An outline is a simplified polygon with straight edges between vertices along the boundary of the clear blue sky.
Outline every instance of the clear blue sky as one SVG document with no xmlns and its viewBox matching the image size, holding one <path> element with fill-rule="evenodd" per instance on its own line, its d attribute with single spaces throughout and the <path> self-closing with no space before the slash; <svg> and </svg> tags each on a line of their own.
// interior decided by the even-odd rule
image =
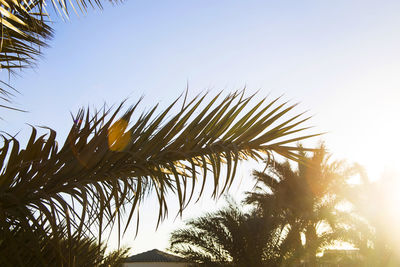
<svg viewBox="0 0 400 267">
<path fill-rule="evenodd" d="M 300 103 L 299 111 L 308 110 L 315 115 L 312 122 L 321 131 L 330 131 L 324 138 L 335 158 L 344 158 L 364 164 L 372 177 L 378 177 L 384 170 L 400 168 L 398 153 L 400 148 L 398 140 L 400 129 L 400 77 L 400 1 L 237 1 L 229 0 L 207 1 L 139 1 L 131 0 L 116 6 L 106 5 L 103 11 L 90 11 L 86 16 L 74 17 L 66 23 L 59 20 L 55 23 L 55 37 L 34 70 L 26 70 L 11 81 L 22 93 L 14 99 L 20 107 L 29 110 L 29 114 L 2 111 L 4 120 L 0 122 L 1 128 L 11 133 L 20 132 L 21 139 L 29 131 L 26 123 L 49 126 L 57 130 L 61 142 L 71 124 L 70 111 L 74 113 L 80 106 L 100 106 L 104 103 L 115 104 L 127 97 L 133 104 L 141 95 L 145 96 L 142 107 L 149 107 L 159 102 L 164 106 L 181 94 L 188 83 L 192 95 L 208 89 L 215 93 L 222 89 L 227 92 L 247 87 L 250 93 L 260 89 L 260 96 L 285 94 L 286 98 Z M 155 234 L 156 216 L 143 215 L 138 239 L 124 238 L 124 243 L 139 252 L 156 247 L 162 249 L 167 245 L 168 232 L 180 223 L 171 216 Z M 207 199 L 185 212 L 185 218 L 199 214 L 214 204 Z M 240 170 L 239 176 L 249 179 L 249 165 Z M 147 202 L 147 211 L 156 210 L 155 203 L 151 198 Z M 237 195 L 247 187 L 231 189 Z"/>
</svg>

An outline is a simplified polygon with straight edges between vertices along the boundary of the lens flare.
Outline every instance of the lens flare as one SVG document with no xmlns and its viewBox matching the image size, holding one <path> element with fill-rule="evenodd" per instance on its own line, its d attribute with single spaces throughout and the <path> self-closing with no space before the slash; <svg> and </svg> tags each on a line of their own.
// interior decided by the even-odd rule
<svg viewBox="0 0 400 267">
<path fill-rule="evenodd" d="M 121 119 L 117 121 L 108 129 L 108 145 L 111 151 L 121 151 L 125 149 L 131 139 L 131 133 L 130 131 L 126 132 L 125 131 L 128 125 L 127 121 L 123 119 Z"/>
</svg>

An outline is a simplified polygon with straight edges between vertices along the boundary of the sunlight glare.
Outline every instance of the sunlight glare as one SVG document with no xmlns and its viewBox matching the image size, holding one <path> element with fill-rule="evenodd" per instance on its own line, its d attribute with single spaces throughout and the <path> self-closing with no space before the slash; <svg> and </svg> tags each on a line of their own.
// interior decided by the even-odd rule
<svg viewBox="0 0 400 267">
<path fill-rule="evenodd" d="M 126 132 L 125 131 L 128 125 L 127 121 L 123 119 L 121 119 L 113 123 L 113 124 L 108 130 L 108 144 L 110 149 L 114 151 L 122 151 L 128 144 L 131 139 L 131 133 L 130 131 Z"/>
</svg>

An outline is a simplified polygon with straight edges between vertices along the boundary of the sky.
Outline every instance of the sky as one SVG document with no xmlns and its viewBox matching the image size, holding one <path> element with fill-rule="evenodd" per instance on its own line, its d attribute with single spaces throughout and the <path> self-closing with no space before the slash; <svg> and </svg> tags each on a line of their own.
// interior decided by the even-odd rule
<svg viewBox="0 0 400 267">
<path fill-rule="evenodd" d="M 128 103 L 134 103 L 143 95 L 142 110 L 148 109 L 158 103 L 164 108 L 189 86 L 190 96 L 207 91 L 215 95 L 221 90 L 227 93 L 246 87 L 248 94 L 258 91 L 258 97 L 283 95 L 283 99 L 301 103 L 296 109 L 314 116 L 310 123 L 319 132 L 327 132 L 322 138 L 335 159 L 346 159 L 350 162 L 358 162 L 366 168 L 371 179 L 376 179 L 386 171 L 399 172 L 400 90 L 400 1 L 237 1 L 233 0 L 141 1 L 131 0 L 116 5 L 104 4 L 104 10 L 91 10 L 85 15 L 73 16 L 66 22 L 54 17 L 55 36 L 34 69 L 27 69 L 11 79 L 11 84 L 22 92 L 13 99 L 17 106 L 30 111 L 26 113 L 2 111 L 1 129 L 24 139 L 30 131 L 27 123 L 48 126 L 58 131 L 58 141 L 62 143 L 72 123 L 70 112 L 75 113 L 81 106 L 100 107 L 104 104 L 115 105 L 128 97 Z M 168 245 L 168 232 L 182 225 L 182 221 L 220 206 L 223 201 L 215 202 L 205 195 L 197 205 L 190 205 L 181 218 L 175 218 L 174 213 L 155 232 L 157 208 L 154 197 L 149 197 L 144 204 L 138 236 L 135 240 L 133 228 L 124 236 L 122 244 L 133 247 L 132 254 L 156 248 L 163 249 Z M 243 191 L 251 189 L 251 171 L 257 164 L 243 164 L 231 193 L 240 199 Z M 114 248 L 116 242 L 114 238 L 108 242 Z"/>
</svg>

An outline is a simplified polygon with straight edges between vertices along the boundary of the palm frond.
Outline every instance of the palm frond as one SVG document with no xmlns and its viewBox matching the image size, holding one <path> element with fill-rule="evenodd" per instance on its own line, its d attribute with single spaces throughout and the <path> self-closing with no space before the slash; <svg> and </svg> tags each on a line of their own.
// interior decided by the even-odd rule
<svg viewBox="0 0 400 267">
<path fill-rule="evenodd" d="M 14 74 L 16 70 L 34 66 L 37 59 L 41 56 L 43 48 L 48 47 L 48 41 L 53 37 L 53 30 L 51 26 L 51 19 L 45 8 L 52 5 L 57 14 L 68 19 L 70 9 L 74 10 L 77 15 L 78 13 L 74 6 L 73 1 L 57 0 L 46 1 L 42 0 L 0 0 L 0 25 L 1 29 L 0 52 L 0 71 L 3 70 L 7 71 L 9 75 Z M 89 6 L 93 8 L 102 8 L 102 1 L 98 0 L 77 0 L 75 3 L 79 9 L 80 13 L 86 13 Z M 12 91 L 5 81 L 0 81 L 4 86 L 0 86 L 0 99 L 6 102 L 10 102 Z M 10 103 L 3 103 L 0 107 L 15 110 L 22 111 L 8 104 Z M 110 0 L 106 2 L 117 3 L 117 0 Z"/>
<path fill-rule="evenodd" d="M 15 70 L 31 67 L 35 64 L 36 59 L 41 55 L 42 48 L 47 46 L 47 41 L 52 38 L 53 32 L 47 21 L 47 15 L 44 11 L 44 2 L 41 0 L 37 1 L 13 0 L 0 0 L 0 24 L 1 30 L 0 53 L 0 71 L 7 71 L 9 75 L 15 73 Z M 13 110 L 23 111 L 11 105 L 13 93 L 17 91 L 5 81 L 1 81 L 0 92 L 0 100 L 5 104 L 0 104 L 0 107 Z"/>
<path fill-rule="evenodd" d="M 18 140 L 13 137 L 3 136 L 3 145 L 0 151 L 0 216 L 2 229 L 23 229 L 29 226 L 45 233 L 50 226 L 52 233 L 56 233 L 57 225 L 65 223 L 68 237 L 84 235 L 97 236 L 101 241 L 103 230 L 116 224 L 120 235 L 123 226 L 122 217 L 127 207 L 127 215 L 124 229 L 124 233 L 147 192 L 153 192 L 157 195 L 159 203 L 159 221 L 167 215 L 167 192 L 176 194 L 181 212 L 190 201 L 198 184 L 203 188 L 208 176 L 212 176 L 215 197 L 227 189 L 234 179 L 238 161 L 252 158 L 260 161 L 266 154 L 275 152 L 288 155 L 296 155 L 297 147 L 288 147 L 274 143 L 277 138 L 285 137 L 287 127 L 275 130 L 281 133 L 272 138 L 267 134 L 272 126 L 284 121 L 281 117 L 283 106 L 271 110 L 262 108 L 249 117 L 236 111 L 249 107 L 249 98 L 245 98 L 243 93 L 234 93 L 221 100 L 219 96 L 214 97 L 204 108 L 200 108 L 206 95 L 194 99 L 184 105 L 181 109 L 170 115 L 176 106 L 177 100 L 156 116 L 156 107 L 138 117 L 135 121 L 130 120 L 139 102 L 119 117 L 122 108 L 122 104 L 113 112 L 106 110 L 102 112 L 79 111 L 63 146 L 59 148 L 55 131 L 48 128 L 49 134 L 38 136 L 38 130 L 32 126 L 32 132 L 25 148 L 21 148 Z M 224 163 L 227 170 L 225 178 L 221 177 L 221 170 Z M 300 140 L 314 135 L 299 136 Z M 248 123 L 256 117 L 255 124 Z"/>
<path fill-rule="evenodd" d="M 47 46 L 47 42 L 52 36 L 52 29 L 50 25 L 50 17 L 45 8 L 52 5 L 56 12 L 63 17 L 68 18 L 70 9 L 72 9 L 78 14 L 72 1 L 67 2 L 64 0 L 54 0 L 48 1 L 40 0 L 36 1 L 16 0 L 0 0 L 0 7 L 1 40 L 0 49 L 0 68 L 5 69 L 11 72 L 15 69 L 19 69 L 32 66 L 35 60 L 41 53 L 41 48 Z M 74 3 L 79 7 L 80 13 L 86 13 L 89 6 L 93 8 L 102 8 L 102 1 L 98 0 L 78 0 Z M 119 1 L 110 0 L 111 3 L 116 3 Z"/>
</svg>

